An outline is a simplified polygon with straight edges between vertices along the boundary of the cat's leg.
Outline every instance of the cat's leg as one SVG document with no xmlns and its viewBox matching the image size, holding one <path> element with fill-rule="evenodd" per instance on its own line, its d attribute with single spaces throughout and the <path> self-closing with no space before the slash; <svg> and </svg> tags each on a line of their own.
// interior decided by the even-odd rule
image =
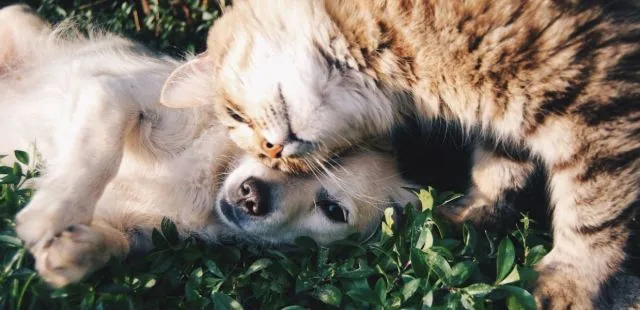
<svg viewBox="0 0 640 310">
<path fill-rule="evenodd" d="M 626 258 L 625 248 L 628 244 L 634 219 L 640 213 L 640 140 L 638 136 L 637 106 L 629 103 L 635 101 L 620 101 L 627 105 L 599 105 L 582 107 L 574 121 L 566 118 L 549 119 L 528 138 L 532 151 L 541 156 L 548 168 L 549 174 L 549 186 L 553 211 L 553 248 L 536 267 L 539 273 L 534 295 L 541 309 L 591 309 L 600 302 L 603 286 L 614 274 L 620 271 Z M 619 114 L 610 114 L 611 109 L 621 107 L 630 108 Z M 585 116 L 590 122 L 583 122 Z"/>
<path fill-rule="evenodd" d="M 125 233 L 103 222 L 97 221 L 88 226 L 81 224 L 72 225 L 63 231 L 47 241 L 45 245 L 33 253 L 36 261 L 36 268 L 41 277 L 52 286 L 61 287 L 73 282 L 77 282 L 87 275 L 104 266 L 112 257 L 121 258 L 125 257 L 129 251 L 129 241 Z"/>
<path fill-rule="evenodd" d="M 640 169 L 640 160 L 631 154 L 638 150 L 628 149 L 629 145 L 621 145 L 617 148 L 604 150 L 613 153 L 606 156 L 598 154 L 590 159 L 575 158 L 552 167 L 550 183 L 554 208 L 553 217 L 553 249 L 536 267 L 539 272 L 535 294 L 540 309 L 593 309 L 593 303 L 597 302 L 603 284 L 614 274 L 619 271 L 625 257 L 624 249 L 630 234 L 629 224 L 638 213 L 640 204 L 640 186 L 637 173 Z"/>
<path fill-rule="evenodd" d="M 71 120 L 61 119 L 60 122 L 69 122 L 65 131 L 59 133 L 57 156 L 48 160 L 45 172 L 39 181 L 39 188 L 29 204 L 16 215 L 16 230 L 18 235 L 32 252 L 46 244 L 56 235 L 71 225 L 78 224 L 89 225 L 92 221 L 95 205 L 108 183 L 115 175 L 118 170 L 123 154 L 125 135 L 133 129 L 138 119 L 138 106 L 130 95 L 115 77 L 101 76 L 74 81 L 76 86 L 72 95 L 73 103 L 61 102 L 61 110 L 65 104 L 74 104 L 74 109 Z"/>
<path fill-rule="evenodd" d="M 507 218 L 515 217 L 518 213 L 513 205 L 518 195 L 525 187 L 535 169 L 535 164 L 526 153 L 509 152 L 485 142 L 480 142 L 473 150 L 473 162 L 471 174 L 471 185 L 465 196 L 446 205 L 437 208 L 440 215 L 452 222 L 458 224 L 468 221 L 479 227 L 495 227 L 504 223 Z"/>
</svg>

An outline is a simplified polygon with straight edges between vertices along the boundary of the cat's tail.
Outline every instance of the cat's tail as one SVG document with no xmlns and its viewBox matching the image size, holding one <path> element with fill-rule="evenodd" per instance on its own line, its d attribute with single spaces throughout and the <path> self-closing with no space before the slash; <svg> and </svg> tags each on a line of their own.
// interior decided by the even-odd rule
<svg viewBox="0 0 640 310">
<path fill-rule="evenodd" d="M 15 4 L 0 9 L 0 75 L 9 70 L 20 66 L 29 62 L 31 58 L 35 56 L 33 53 L 37 50 L 33 45 L 40 41 L 39 39 L 50 34 L 52 30 L 50 26 L 45 20 L 38 16 L 36 12 L 28 6 L 23 4 Z"/>
</svg>

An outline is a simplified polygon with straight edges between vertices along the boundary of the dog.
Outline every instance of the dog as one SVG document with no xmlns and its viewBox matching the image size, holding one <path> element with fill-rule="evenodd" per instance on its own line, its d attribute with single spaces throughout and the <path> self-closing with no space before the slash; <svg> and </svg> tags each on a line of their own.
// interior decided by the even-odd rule
<svg viewBox="0 0 640 310">
<path fill-rule="evenodd" d="M 57 287 L 79 280 L 105 264 L 112 257 L 125 257 L 128 253 L 151 249 L 151 232 L 166 217 L 174 221 L 181 236 L 194 235 L 213 244 L 224 242 L 249 242 L 268 246 L 292 244 L 298 236 L 310 236 L 322 245 L 358 232 L 364 241 L 377 231 L 385 208 L 415 203 L 416 196 L 402 187 L 414 186 L 401 177 L 391 152 L 387 147 L 357 147 L 335 159 L 323 170 L 310 175 L 288 175 L 264 165 L 235 146 L 212 110 L 206 107 L 180 110 L 165 107 L 158 103 L 163 83 L 182 61 L 154 53 L 141 45 L 116 35 L 94 31 L 87 36 L 81 34 L 69 23 L 52 28 L 25 5 L 13 5 L 0 10 L 0 107 L 11 118 L 1 123 L 0 154 L 10 154 L 15 149 L 26 149 L 35 145 L 43 175 L 32 184 L 37 190 L 31 201 L 16 217 L 16 232 L 36 259 L 36 269 L 46 282 Z"/>
</svg>

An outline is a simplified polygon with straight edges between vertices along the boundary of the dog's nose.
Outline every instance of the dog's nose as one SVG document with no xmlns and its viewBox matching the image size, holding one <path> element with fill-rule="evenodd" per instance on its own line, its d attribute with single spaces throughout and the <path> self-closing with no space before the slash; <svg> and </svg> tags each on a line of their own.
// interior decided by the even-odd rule
<svg viewBox="0 0 640 310">
<path fill-rule="evenodd" d="M 279 144 L 273 144 L 265 139 L 264 139 L 261 144 L 262 152 L 263 150 L 264 154 L 271 158 L 280 158 L 282 155 L 282 151 L 284 147 L 283 145 Z"/>
<path fill-rule="evenodd" d="M 237 206 L 242 208 L 249 214 L 255 216 L 265 216 L 269 211 L 269 196 L 268 189 L 265 183 L 255 178 L 248 178 L 239 185 L 238 192 L 238 198 L 236 202 Z"/>
</svg>

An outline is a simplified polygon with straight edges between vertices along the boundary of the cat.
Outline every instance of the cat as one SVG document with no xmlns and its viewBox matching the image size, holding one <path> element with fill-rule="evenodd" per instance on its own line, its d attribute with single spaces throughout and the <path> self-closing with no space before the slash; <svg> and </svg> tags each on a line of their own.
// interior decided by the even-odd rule
<svg viewBox="0 0 640 310">
<path fill-rule="evenodd" d="M 164 86 L 160 102 L 174 108 L 212 104 L 235 143 L 269 165 L 287 172 L 303 172 L 323 168 L 328 160 L 353 146 L 387 134 L 409 114 L 416 114 L 427 122 L 434 118 L 483 136 L 474 151 L 473 185 L 465 198 L 439 211 L 455 223 L 493 218 L 505 195 L 520 188 L 535 168 L 534 161 L 540 161 L 546 170 L 553 213 L 554 248 L 537 266 L 539 274 L 534 295 L 541 309 L 590 309 L 598 299 L 603 285 L 619 269 L 625 257 L 624 249 L 640 204 L 640 115 L 639 94 L 640 32 L 639 11 L 637 1 L 545 0 L 520 1 L 378 0 L 289 0 L 269 1 L 237 1 L 210 29 L 206 53 L 177 69 Z M 204 85 L 208 96 L 203 98 L 193 91 Z"/>
<path fill-rule="evenodd" d="M 246 242 L 269 246 L 293 245 L 296 237 L 309 236 L 323 245 L 359 232 L 364 242 L 377 233 L 385 209 L 417 202 L 417 195 L 402 188 L 415 186 L 401 177 L 392 153 L 387 149 L 358 148 L 334 161 L 331 169 L 316 175 L 289 175 L 267 167 L 235 146 L 229 139 L 224 128 L 206 107 L 179 111 L 164 107 L 157 102 L 163 82 L 181 62 L 165 56 L 156 55 L 140 45 L 112 34 L 93 32 L 89 38 L 74 31 L 75 27 L 65 24 L 53 29 L 25 5 L 14 5 L 0 9 L 0 68 L 0 109 L 9 117 L 0 123 L 0 154 L 13 154 L 13 149 L 26 149 L 34 142 L 42 161 L 42 174 L 33 185 L 37 189 L 29 204 L 16 215 L 16 232 L 34 256 L 38 272 L 46 282 L 55 287 L 78 281 L 103 265 L 113 256 L 121 258 L 133 252 L 142 252 L 152 248 L 151 234 L 165 216 L 175 222 L 182 236 L 193 235 L 212 244 L 224 242 Z M 17 162 L 15 158 L 3 158 L 3 163 Z"/>
</svg>

